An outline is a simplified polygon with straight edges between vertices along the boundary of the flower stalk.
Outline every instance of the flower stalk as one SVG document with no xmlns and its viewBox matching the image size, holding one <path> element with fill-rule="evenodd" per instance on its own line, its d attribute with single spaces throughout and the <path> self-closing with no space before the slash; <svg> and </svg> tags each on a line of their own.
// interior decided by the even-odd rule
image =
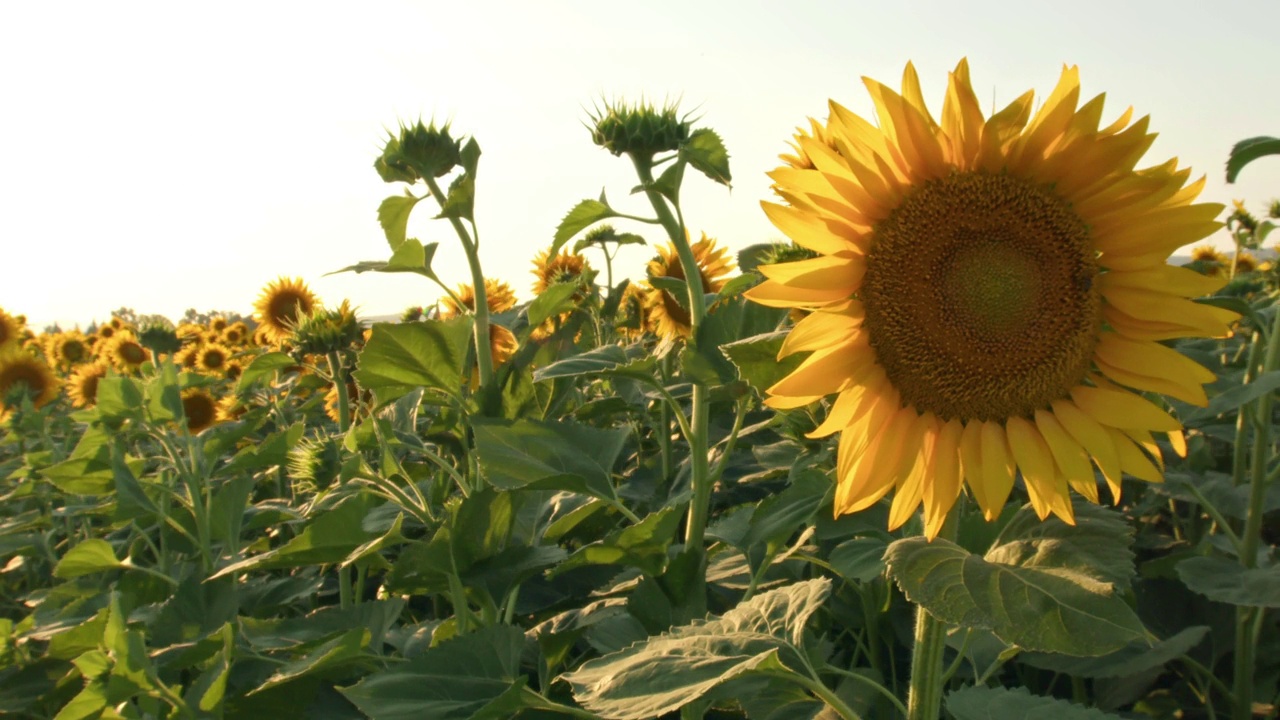
<svg viewBox="0 0 1280 720">
<path fill-rule="evenodd" d="M 907 708 L 907 720 L 936 720 L 940 717 L 941 699 L 947 679 L 943 661 L 946 644 L 946 624 L 918 605 L 916 609 L 916 619 Z M 957 510 L 952 508 L 937 537 L 954 542 L 958 531 L 959 519 Z"/>
<path fill-rule="evenodd" d="M 487 294 L 478 254 L 479 238 L 473 239 L 460 219 L 456 217 L 449 217 L 450 221 L 463 246 L 466 255 L 474 289 L 474 338 L 480 387 L 488 387 L 491 383 L 494 368 L 489 337 L 490 318 Z M 426 176 L 424 179 L 432 196 L 441 207 L 445 206 L 446 196 L 434 178 Z"/>
</svg>

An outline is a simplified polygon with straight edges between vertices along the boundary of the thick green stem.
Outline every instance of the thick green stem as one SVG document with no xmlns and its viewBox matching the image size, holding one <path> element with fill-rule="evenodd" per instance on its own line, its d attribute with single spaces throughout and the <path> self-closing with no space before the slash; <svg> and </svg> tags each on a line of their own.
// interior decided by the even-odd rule
<svg viewBox="0 0 1280 720">
<path fill-rule="evenodd" d="M 327 356 L 331 378 L 334 384 L 338 399 L 339 427 L 339 432 L 345 435 L 350 428 L 351 422 L 350 400 L 341 357 L 339 352 L 330 352 Z"/>
<path fill-rule="evenodd" d="M 478 255 L 478 239 L 474 241 L 459 218 L 451 217 L 450 221 L 463 245 L 471 275 L 474 294 L 474 334 L 479 382 L 481 387 L 488 387 L 493 376 L 493 365 L 490 341 L 489 321 L 489 309 L 486 289 Z M 425 180 L 434 199 L 443 207 L 446 197 L 432 177 Z"/>
<path fill-rule="evenodd" d="M 1247 437 L 1248 427 L 1248 413 L 1241 411 L 1237 417 L 1235 440 L 1233 448 L 1233 483 L 1237 486 L 1243 484 L 1246 467 L 1246 461 L 1248 449 Z M 1243 383 L 1247 384 L 1253 381 L 1256 376 L 1261 359 L 1261 352 L 1263 348 L 1261 329 L 1253 333 L 1247 359 Z"/>
<path fill-rule="evenodd" d="M 917 606 L 916 621 L 907 709 L 907 720 L 937 720 L 940 716 L 942 692 L 946 684 L 943 662 L 946 636 L 946 624 L 933 616 L 922 606 Z M 953 510 L 939 533 L 939 539 L 954 540 L 959 522 L 957 511 Z"/>
<path fill-rule="evenodd" d="M 711 482 L 708 452 L 709 392 L 704 384 L 695 382 L 693 386 L 690 430 L 686 438 L 690 447 L 691 481 L 693 496 L 688 512 L 685 540 L 686 547 L 700 551 L 704 540 L 711 490 Z M 652 158 L 633 155 L 632 159 L 646 195 L 678 254 L 688 293 L 688 304 L 691 342 L 696 344 L 698 331 L 706 312 L 702 274 L 685 232 L 682 222 L 676 217 L 664 196 L 655 189 L 652 173 Z"/>
<path fill-rule="evenodd" d="M 1251 463 L 1251 482 L 1248 508 L 1245 524 L 1240 536 L 1240 562 L 1246 570 L 1256 567 L 1261 538 L 1261 530 L 1268 476 L 1267 465 L 1271 457 L 1271 427 L 1274 393 L 1268 393 L 1257 399 L 1255 407 L 1241 408 L 1241 415 L 1253 411 L 1254 433 Z M 1252 715 L 1253 688 L 1256 657 L 1257 629 L 1264 608 L 1239 606 L 1236 612 L 1236 640 L 1234 654 L 1234 682 L 1233 687 L 1235 699 L 1232 716 L 1234 720 L 1248 720 Z M 1280 312 L 1276 312 L 1269 337 L 1262 369 L 1264 373 L 1275 371 L 1280 364 Z"/>
</svg>

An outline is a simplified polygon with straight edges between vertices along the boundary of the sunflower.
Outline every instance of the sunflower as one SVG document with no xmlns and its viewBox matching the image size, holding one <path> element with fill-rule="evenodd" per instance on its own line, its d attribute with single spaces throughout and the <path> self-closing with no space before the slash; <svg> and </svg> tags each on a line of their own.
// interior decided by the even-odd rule
<svg viewBox="0 0 1280 720">
<path fill-rule="evenodd" d="M 242 400 L 233 393 L 223 397 L 218 401 L 215 421 L 216 423 L 227 422 L 237 420 L 247 412 L 248 408 Z"/>
<path fill-rule="evenodd" d="M 140 369 L 143 363 L 150 359 L 148 351 L 138 341 L 131 331 L 125 330 L 117 330 L 111 337 L 103 351 L 107 359 L 118 369 L 122 372 L 135 373 Z"/>
<path fill-rule="evenodd" d="M 534 269 L 530 272 L 536 277 L 533 287 L 534 296 L 541 294 L 552 285 L 567 282 L 589 283 L 594 274 L 586 260 L 582 254 L 562 252 L 552 257 L 549 249 L 543 249 L 533 260 Z"/>
<path fill-rule="evenodd" d="M 516 303 L 515 295 L 511 287 L 503 281 L 485 278 L 486 303 L 491 313 L 500 313 L 512 308 Z M 463 307 L 469 312 L 474 311 L 475 303 L 475 296 L 474 287 L 469 284 L 463 284 L 458 287 L 456 294 L 461 306 L 452 298 L 448 296 L 441 298 L 441 317 L 445 319 L 456 317 L 463 314 Z"/>
<path fill-rule="evenodd" d="M 208 392 L 201 388 L 187 388 L 181 392 L 181 401 L 189 432 L 198 433 L 219 421 L 219 404 Z"/>
<path fill-rule="evenodd" d="M 220 344 L 209 343 L 199 347 L 195 354 L 195 365 L 200 371 L 210 374 L 225 374 L 231 355 L 230 349 Z"/>
<path fill-rule="evenodd" d="M 1256 257 L 1250 253 L 1242 251 L 1237 256 L 1235 262 L 1235 271 L 1237 275 L 1256 271 L 1259 267 L 1259 263 Z"/>
<path fill-rule="evenodd" d="M 765 203 L 765 212 L 780 230 L 820 257 L 760 267 L 767 280 L 746 294 L 760 304 L 813 311 L 792 328 L 779 354 L 811 353 L 794 371 L 769 389 L 771 407 L 792 408 L 838 393 L 815 437 L 839 433 L 835 513 L 863 510 L 895 490 L 888 523 L 896 529 L 923 504 L 927 537 L 936 537 L 964 482 L 988 519 L 997 517 L 1020 471 L 1036 513 L 1074 522 L 1068 487 L 1096 503 L 1098 491 L 1090 460 L 1097 464 L 1114 498 L 1119 498 L 1121 473 L 1157 483 L 1162 477 L 1151 431 L 1168 432 L 1176 449 L 1186 450 L 1177 420 L 1134 391 L 1160 392 L 1200 406 L 1207 402 L 1203 386 L 1214 374 L 1157 341 L 1173 338 L 1228 335 L 1237 314 L 1187 299 L 1219 289 L 1224 281 L 1167 265 L 1168 254 L 1217 230 L 1221 204 L 1191 204 L 1205 181 L 1185 185 L 1190 173 L 1172 161 L 1136 171 L 1134 167 L 1153 140 L 1146 117 L 1130 125 L 1131 110 L 1101 130 L 1102 95 L 1079 106 L 1078 69 L 1065 67 L 1055 90 L 1034 115 L 1032 92 L 985 120 L 970 83 L 967 63 L 962 60 L 951 75 L 940 124 L 928 113 L 914 68 L 907 64 L 901 96 L 874 80 L 865 80 L 877 110 L 879 127 L 832 102 L 823 138 L 801 132 L 796 139 L 802 159 L 770 173 L 783 204 Z"/>
<path fill-rule="evenodd" d="M 648 324 L 645 311 L 645 289 L 637 283 L 629 282 L 626 286 L 620 299 L 617 312 L 615 328 L 621 337 L 633 341 L 644 336 Z"/>
<path fill-rule="evenodd" d="M 221 342 L 232 347 L 244 344 L 250 337 L 250 332 L 246 324 L 240 320 L 227 326 L 222 332 L 220 339 Z"/>
<path fill-rule="evenodd" d="M 67 390 L 73 406 L 79 408 L 86 408 L 95 404 L 99 381 L 106 376 L 109 368 L 105 363 L 97 361 L 79 365 L 67 380 Z"/>
<path fill-rule="evenodd" d="M 645 289 L 645 308 L 650 328 L 661 338 L 689 337 L 691 330 L 691 318 L 688 310 L 668 292 L 650 284 Z M 698 265 L 703 293 L 717 293 L 725 284 L 727 275 L 733 268 L 733 261 L 726 256 L 727 249 L 718 248 L 714 239 L 709 238 L 703 233 L 702 238 L 691 246 Z M 649 262 L 647 270 L 648 278 L 671 278 L 682 281 L 686 279 L 675 246 L 670 243 L 664 247 L 658 247 L 659 254 Z"/>
<path fill-rule="evenodd" d="M 35 407 L 41 407 L 57 397 L 59 390 L 59 383 L 51 368 L 42 360 L 29 352 L 16 348 L 9 348 L 0 353 L 0 415 L 7 415 L 9 411 L 19 406 L 25 396 L 30 398 Z"/>
<path fill-rule="evenodd" d="M 16 348 L 21 345 L 23 325 L 13 316 L 0 309 L 0 351 Z"/>
<path fill-rule="evenodd" d="M 292 333 L 292 327 L 299 317 L 311 313 L 318 303 L 317 298 L 300 278 L 287 278 L 282 276 L 268 285 L 262 292 L 255 305 L 255 318 L 259 324 L 259 329 L 263 331 L 263 337 L 271 343 L 279 343 L 289 338 Z"/>
<path fill-rule="evenodd" d="M 221 334 L 230 324 L 228 320 L 225 316 L 218 315 L 210 318 L 207 325 L 207 328 L 215 333 Z"/>
<path fill-rule="evenodd" d="M 68 331 L 52 335 L 50 346 L 50 356 L 58 365 L 67 368 L 86 362 L 90 358 L 92 351 L 85 338 L 79 331 Z"/>
</svg>

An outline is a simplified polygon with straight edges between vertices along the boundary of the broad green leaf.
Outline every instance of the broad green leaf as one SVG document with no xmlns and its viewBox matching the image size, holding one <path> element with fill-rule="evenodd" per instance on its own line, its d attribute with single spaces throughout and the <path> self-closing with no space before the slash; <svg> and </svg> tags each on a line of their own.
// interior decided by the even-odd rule
<svg viewBox="0 0 1280 720">
<path fill-rule="evenodd" d="M 1264 567 L 1245 568 L 1236 561 L 1220 556 L 1191 557 L 1179 563 L 1176 569 L 1179 577 L 1188 588 L 1215 601 L 1242 606 L 1280 608 L 1280 564 L 1271 564 Z"/>
<path fill-rule="evenodd" d="M 383 230 L 390 247 L 394 253 L 406 239 L 407 225 L 411 212 L 421 198 L 409 194 L 406 190 L 406 196 L 391 196 L 382 201 L 378 209 L 378 220 Z"/>
<path fill-rule="evenodd" d="M 142 384 L 137 379 L 121 376 L 109 375 L 99 380 L 96 397 L 96 408 L 100 417 L 110 425 L 115 426 L 127 419 L 138 418 L 143 404 L 143 393 Z"/>
<path fill-rule="evenodd" d="M 704 128 L 693 131 L 680 149 L 680 157 L 712 180 L 731 187 L 731 178 L 729 166 L 729 156 L 719 135 L 713 130 Z"/>
<path fill-rule="evenodd" d="M 472 316 L 463 316 L 447 321 L 428 321 L 404 324 L 376 323 L 372 335 L 359 356 L 358 368 L 353 374 L 360 386 L 375 392 L 381 405 L 420 387 L 435 389 L 457 396 L 462 388 L 463 368 L 472 331 Z"/>
<path fill-rule="evenodd" d="M 409 661 L 369 675 L 353 686 L 340 688 L 340 692 L 371 720 L 418 720 L 423 717 L 438 720 L 504 720 L 515 716 L 522 705 L 521 692 L 526 678 L 520 670 L 520 657 L 525 643 L 524 632 L 516 627 L 498 624 L 449 640 Z"/>
<path fill-rule="evenodd" d="M 484 476 L 494 487 L 504 490 L 526 487 L 571 490 L 606 499 L 617 499 L 612 482 L 612 472 L 629 434 L 626 428 L 605 430 L 569 422 L 516 421 L 509 424 L 486 423 L 473 425 L 476 450 Z"/>
<path fill-rule="evenodd" d="M 745 381 L 764 398 L 767 389 L 795 370 L 803 360 L 803 356 L 795 354 L 779 360 L 778 353 L 787 335 L 787 330 L 756 335 L 721 345 L 720 349 L 729 359 L 737 369 L 741 379 Z"/>
<path fill-rule="evenodd" d="M 991 562 L 946 540 L 909 537 L 892 543 L 884 556 L 890 572 L 908 598 L 947 623 L 990 630 L 1005 642 L 1026 649 L 1080 656 L 1096 656 L 1113 652 L 1132 642 L 1145 642 L 1145 629 L 1131 608 L 1108 584 L 1066 568 L 1020 567 Z"/>
<path fill-rule="evenodd" d="M 668 564 L 668 550 L 682 517 L 676 508 L 668 507 L 646 516 L 640 523 L 612 532 L 603 539 L 584 546 L 572 554 L 569 559 L 557 566 L 550 574 L 554 576 L 574 568 L 589 565 L 618 565 L 637 568 L 652 576 L 660 576 Z"/>
<path fill-rule="evenodd" d="M 1276 223 L 1269 220 L 1260 223 L 1254 233 L 1253 242 L 1258 245 L 1261 245 L 1269 235 L 1276 228 Z"/>
<path fill-rule="evenodd" d="M 234 645 L 235 632 L 229 622 L 209 639 L 222 641 L 222 646 L 216 657 L 188 687 L 183 698 L 189 705 L 207 713 L 219 713 L 225 696 Z"/>
<path fill-rule="evenodd" d="M 1260 375 L 1248 384 L 1238 385 L 1212 398 L 1206 407 L 1198 408 L 1183 418 L 1183 423 L 1189 427 L 1200 425 L 1230 411 L 1235 410 L 1248 403 L 1280 388 L 1280 371 L 1271 371 Z"/>
<path fill-rule="evenodd" d="M 556 230 L 550 250 L 550 255 L 555 255 L 566 242 L 578 233 L 596 222 L 618 216 L 607 203 L 603 191 L 600 200 L 583 200 L 573 207 L 561 221 Z"/>
<path fill-rule="evenodd" d="M 380 270 L 384 272 L 413 272 L 431 278 L 435 278 L 435 273 L 431 269 L 431 263 L 438 246 L 435 242 L 424 245 L 415 238 L 408 238 L 396 249 L 384 268 Z"/>
<path fill-rule="evenodd" d="M 229 471 L 254 470 L 286 464 L 290 450 L 299 443 L 306 429 L 305 423 L 299 421 L 285 429 L 268 435 L 259 444 L 246 446 L 234 455 L 225 467 Z"/>
<path fill-rule="evenodd" d="M 1240 141 L 1231 149 L 1226 166 L 1226 181 L 1233 184 L 1241 170 L 1252 161 L 1264 156 L 1280 154 L 1280 138 L 1264 136 L 1259 136 Z"/>
<path fill-rule="evenodd" d="M 1119 720 L 1120 716 L 1054 698 L 1033 695 L 1024 688 L 1011 689 L 980 686 L 970 686 L 946 695 L 945 708 L 957 720 L 988 720 L 1010 718 L 1020 718 L 1030 720 Z"/>
<path fill-rule="evenodd" d="M 580 239 L 573 245 L 573 252 L 576 254 L 593 245 L 604 245 L 610 243 L 620 246 L 635 244 L 643 245 L 647 244 L 646 240 L 640 235 L 633 233 L 615 233 L 607 235 L 602 238 L 598 237 L 594 238 L 589 236 Z"/>
<path fill-rule="evenodd" d="M 680 159 L 669 165 L 653 183 L 650 188 L 674 203 L 679 203 L 679 192 L 682 185 L 684 170 L 688 163 L 685 159 Z M 632 189 L 632 195 L 645 190 L 643 185 Z"/>
<path fill-rule="evenodd" d="M 84 688 L 66 704 L 60 710 L 53 720 L 94 720 L 100 717 L 105 709 L 110 705 L 107 684 L 104 679 L 96 678 L 86 683 Z"/>
<path fill-rule="evenodd" d="M 297 361 L 287 354 L 282 352 L 268 352 L 254 358 L 244 370 L 237 382 L 236 393 L 240 394 L 244 393 L 258 382 L 263 381 L 271 382 L 278 370 L 298 365 Z"/>
<path fill-rule="evenodd" d="M 798 473 L 793 483 L 779 493 L 760 501 L 751 517 L 743 542 L 743 550 L 755 545 L 776 547 L 788 541 L 802 525 L 807 525 L 823 503 L 832 486 L 831 481 L 820 473 Z"/>
<path fill-rule="evenodd" d="M 152 423 L 174 420 L 184 417 L 184 413 L 177 368 L 171 360 L 166 360 L 158 369 L 156 376 L 152 377 L 146 385 L 144 394 L 150 419 Z"/>
<path fill-rule="evenodd" d="M 832 550 L 828 556 L 827 561 L 840 576 L 846 579 L 866 583 L 883 574 L 885 567 L 884 557 L 888 544 L 883 538 L 871 536 L 853 538 L 843 542 Z"/>
<path fill-rule="evenodd" d="M 1035 667 L 1063 673 L 1080 678 L 1107 678 L 1133 676 L 1160 667 L 1188 653 L 1208 636 L 1210 628 L 1206 626 L 1194 626 L 1183 630 L 1175 635 L 1148 647 L 1145 643 L 1130 645 L 1114 653 L 1094 658 L 1082 658 L 1053 654 L 1025 652 L 1019 655 L 1019 661 Z"/>
<path fill-rule="evenodd" d="M 282 568 L 341 562 L 353 551 L 371 538 L 372 534 L 363 528 L 362 522 L 366 515 L 383 501 L 369 494 L 362 493 L 345 498 L 336 506 L 320 513 L 296 536 L 280 547 L 225 567 L 211 576 L 210 580 L 227 575 L 252 569 Z"/>
<path fill-rule="evenodd" d="M 114 550 L 108 541 L 96 538 L 83 541 L 72 548 L 60 559 L 53 571 L 54 577 L 65 579 L 74 578 L 94 573 L 125 568 L 125 564 L 116 558 Z"/>
<path fill-rule="evenodd" d="M 1021 507 L 1006 526 L 984 557 L 988 562 L 1049 570 L 1066 569 L 1108 584 L 1122 591 L 1127 588 L 1134 573 L 1134 555 L 1130 548 L 1132 541 L 1132 531 L 1128 522 L 1120 513 L 1083 501 L 1075 501 L 1074 506 L 1076 525 L 1069 525 L 1054 516 L 1041 522 L 1030 506 Z"/>
<path fill-rule="evenodd" d="M 581 284 L 577 282 L 564 282 L 551 285 L 534 299 L 528 307 L 527 314 L 530 327 L 537 327 L 541 325 L 549 318 L 573 309 L 577 304 L 573 297 L 581 291 Z"/>
<path fill-rule="evenodd" d="M 362 649 L 369 642 L 370 634 L 367 628 L 354 628 L 321 645 L 314 650 L 281 666 L 261 685 L 248 693 L 253 694 L 311 675 L 323 672 L 362 659 Z"/>
<path fill-rule="evenodd" d="M 71 454 L 66 460 L 45 468 L 39 472 L 63 492 L 74 495 L 107 495 L 114 489 L 115 474 L 111 465 L 111 452 L 108 438 L 104 428 L 90 428 L 81 437 Z"/>
<path fill-rule="evenodd" d="M 481 155 L 481 150 L 475 138 L 471 136 L 461 149 L 460 154 L 461 164 L 466 174 L 473 177 L 476 175 L 478 167 L 478 161 Z"/>
<path fill-rule="evenodd" d="M 606 345 L 587 352 L 560 360 L 535 371 L 534 380 L 538 382 L 551 379 L 617 373 L 627 374 L 634 373 L 647 376 L 655 363 L 650 355 L 639 345 L 626 346 Z"/>
<path fill-rule="evenodd" d="M 724 351 L 723 347 L 747 338 L 774 331 L 785 314 L 784 310 L 762 306 L 738 296 L 713 303 L 709 308 L 708 313 L 698 331 L 695 347 L 712 364 L 723 381 L 727 382 L 738 378 L 737 368 Z M 777 362 L 775 353 L 773 363 L 775 367 L 789 367 L 789 361 Z M 799 359 L 789 359 L 797 364 Z"/>
<path fill-rule="evenodd" d="M 810 616 L 819 608 L 830 592 L 831 580 L 818 578 L 759 594 L 716 618 L 684 625 L 582 665 L 577 670 L 560 676 L 572 685 L 575 699 L 587 709 L 609 718 L 641 720 L 673 712 L 729 680 L 757 670 L 786 673 L 790 666 L 802 667 L 804 629 Z"/>
</svg>

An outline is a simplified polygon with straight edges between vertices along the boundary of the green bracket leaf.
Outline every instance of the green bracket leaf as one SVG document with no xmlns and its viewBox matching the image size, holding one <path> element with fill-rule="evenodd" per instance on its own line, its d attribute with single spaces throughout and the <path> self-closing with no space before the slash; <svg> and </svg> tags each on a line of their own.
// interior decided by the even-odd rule
<svg viewBox="0 0 1280 720">
<path fill-rule="evenodd" d="M 72 548 L 60 559 L 53 571 L 54 578 L 69 579 L 100 572 L 125 568 L 126 564 L 117 559 L 111 545 L 105 540 L 95 538 L 83 541 Z"/>
<path fill-rule="evenodd" d="M 547 319 L 572 309 L 578 304 L 572 298 L 582 290 L 582 283 L 576 282 L 565 282 L 553 284 L 536 297 L 527 308 L 528 323 L 531 328 L 535 328 L 543 324 Z"/>
<path fill-rule="evenodd" d="M 729 156 L 721 138 L 714 130 L 703 128 L 694 131 L 680 148 L 680 157 L 709 178 L 731 188 L 731 176 L 729 166 Z"/>
<path fill-rule="evenodd" d="M 1179 563 L 1176 568 L 1179 577 L 1188 588 L 1215 601 L 1241 606 L 1280 608 L 1280 564 L 1271 564 L 1263 567 L 1245 568 L 1236 561 L 1224 557 L 1209 556 L 1188 558 Z"/>
<path fill-rule="evenodd" d="M 555 255 L 565 243 L 579 232 L 599 221 L 619 216 L 608 204 L 603 189 L 599 200 L 583 200 L 573 207 L 561 221 L 556 230 L 550 250 L 550 255 Z"/>
<path fill-rule="evenodd" d="M 404 324 L 380 323 L 374 324 L 372 336 L 359 355 L 358 368 L 353 374 L 360 386 L 375 392 L 380 406 L 419 387 L 431 388 L 456 396 L 461 394 L 463 366 L 471 336 L 472 316 L 466 315 L 446 321 L 430 321 Z"/>
<path fill-rule="evenodd" d="M 956 720 L 990 720 L 994 718 L 1052 718 L 1056 720 L 1119 720 L 1120 716 L 1054 698 L 1033 695 L 1024 688 L 1011 689 L 980 686 L 972 686 L 949 694 L 945 700 L 945 707 Z"/>
<path fill-rule="evenodd" d="M 379 223 L 383 229 L 390 248 L 395 252 L 406 238 L 408 220 L 413 209 L 421 199 L 406 191 L 405 196 L 391 196 L 383 200 L 378 209 L 377 213 Z"/>
</svg>

